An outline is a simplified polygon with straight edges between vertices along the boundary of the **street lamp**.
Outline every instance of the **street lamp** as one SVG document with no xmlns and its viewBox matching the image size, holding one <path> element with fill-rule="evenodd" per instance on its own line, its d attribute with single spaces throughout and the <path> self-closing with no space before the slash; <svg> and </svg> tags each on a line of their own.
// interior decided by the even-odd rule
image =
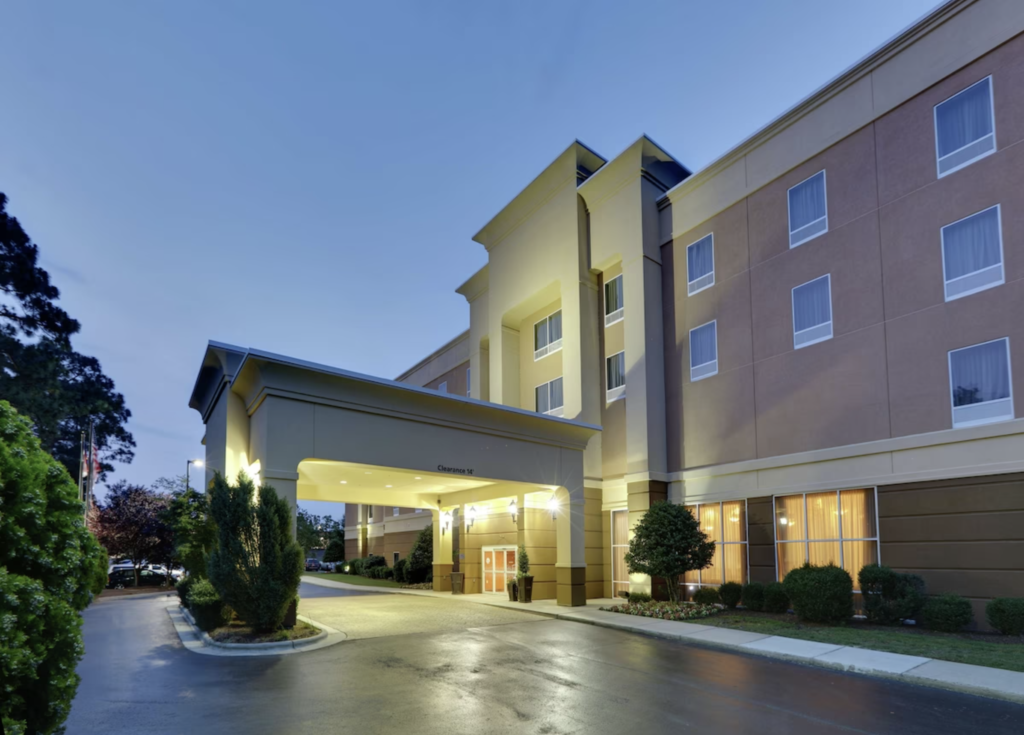
<svg viewBox="0 0 1024 735">
<path fill-rule="evenodd" d="M 513 523 L 516 523 L 518 514 L 517 502 L 515 498 L 512 498 L 508 506 L 508 509 L 512 519 Z"/>
<path fill-rule="evenodd" d="M 556 497 L 553 493 L 547 503 L 547 507 L 551 514 L 552 520 L 556 520 L 557 514 L 559 508 L 559 504 Z"/>
<path fill-rule="evenodd" d="M 472 528 L 475 522 L 477 515 L 477 511 L 475 506 L 471 506 L 468 510 L 466 515 L 467 523 L 467 532 Z"/>
<path fill-rule="evenodd" d="M 186 492 L 190 486 L 190 468 L 193 464 L 198 467 L 203 467 L 203 461 L 198 459 L 191 459 L 187 461 L 186 476 Z"/>
</svg>

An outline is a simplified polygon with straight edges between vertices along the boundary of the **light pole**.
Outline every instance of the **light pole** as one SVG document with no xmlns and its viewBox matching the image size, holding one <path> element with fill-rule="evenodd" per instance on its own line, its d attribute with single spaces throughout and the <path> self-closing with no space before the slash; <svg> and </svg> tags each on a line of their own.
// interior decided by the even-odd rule
<svg viewBox="0 0 1024 735">
<path fill-rule="evenodd" d="M 198 467 L 203 467 L 203 461 L 198 459 L 191 459 L 187 461 L 186 476 L 186 493 L 190 486 L 190 468 L 193 464 Z"/>
</svg>

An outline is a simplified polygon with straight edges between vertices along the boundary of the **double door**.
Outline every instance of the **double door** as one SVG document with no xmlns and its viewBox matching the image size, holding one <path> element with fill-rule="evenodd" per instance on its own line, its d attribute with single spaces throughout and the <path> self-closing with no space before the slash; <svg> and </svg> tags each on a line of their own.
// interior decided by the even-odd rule
<svg viewBox="0 0 1024 735">
<path fill-rule="evenodd" d="M 514 546 L 483 547 L 483 591 L 489 593 L 505 593 L 507 582 L 515 577 L 517 565 L 516 550 Z"/>
</svg>

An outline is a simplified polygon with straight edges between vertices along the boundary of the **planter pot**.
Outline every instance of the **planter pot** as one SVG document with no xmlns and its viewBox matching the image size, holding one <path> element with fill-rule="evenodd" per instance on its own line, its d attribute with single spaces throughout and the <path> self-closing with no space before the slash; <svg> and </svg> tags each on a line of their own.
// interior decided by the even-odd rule
<svg viewBox="0 0 1024 735">
<path fill-rule="evenodd" d="M 463 594 L 464 590 L 464 580 L 465 574 L 460 572 L 451 572 L 451 578 L 452 594 Z"/>
<path fill-rule="evenodd" d="M 514 578 L 507 581 L 507 591 L 509 596 L 509 600 L 514 602 L 518 600 L 518 584 Z"/>
<path fill-rule="evenodd" d="M 518 579 L 518 594 L 519 602 L 524 603 L 528 603 L 532 602 L 532 591 L 534 578 L 531 574 Z"/>
</svg>

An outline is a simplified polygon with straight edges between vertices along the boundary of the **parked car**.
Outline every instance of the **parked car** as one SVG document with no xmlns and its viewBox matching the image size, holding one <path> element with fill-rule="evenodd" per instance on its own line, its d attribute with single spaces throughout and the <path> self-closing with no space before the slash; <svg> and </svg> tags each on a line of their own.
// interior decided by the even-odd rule
<svg viewBox="0 0 1024 735">
<path fill-rule="evenodd" d="M 119 589 L 135 587 L 135 572 L 133 568 L 125 569 L 121 568 L 115 570 L 108 575 L 107 589 Z M 153 587 L 165 585 L 168 581 L 168 575 L 148 569 L 139 569 L 139 587 L 151 586 Z"/>
<path fill-rule="evenodd" d="M 320 571 L 322 565 L 320 561 L 314 558 L 306 559 L 305 567 L 305 571 L 310 572 Z"/>
<path fill-rule="evenodd" d="M 150 564 L 145 568 L 162 574 L 166 574 L 169 572 L 164 564 Z M 180 567 L 175 567 L 170 570 L 170 573 L 175 580 L 177 580 L 184 576 L 184 570 Z"/>
<path fill-rule="evenodd" d="M 335 562 L 321 562 L 320 571 L 324 573 L 333 573 L 335 570 Z"/>
<path fill-rule="evenodd" d="M 134 565 L 130 562 L 124 562 L 120 561 L 112 564 L 108 567 L 108 576 L 116 571 L 125 570 L 134 570 Z"/>
</svg>

